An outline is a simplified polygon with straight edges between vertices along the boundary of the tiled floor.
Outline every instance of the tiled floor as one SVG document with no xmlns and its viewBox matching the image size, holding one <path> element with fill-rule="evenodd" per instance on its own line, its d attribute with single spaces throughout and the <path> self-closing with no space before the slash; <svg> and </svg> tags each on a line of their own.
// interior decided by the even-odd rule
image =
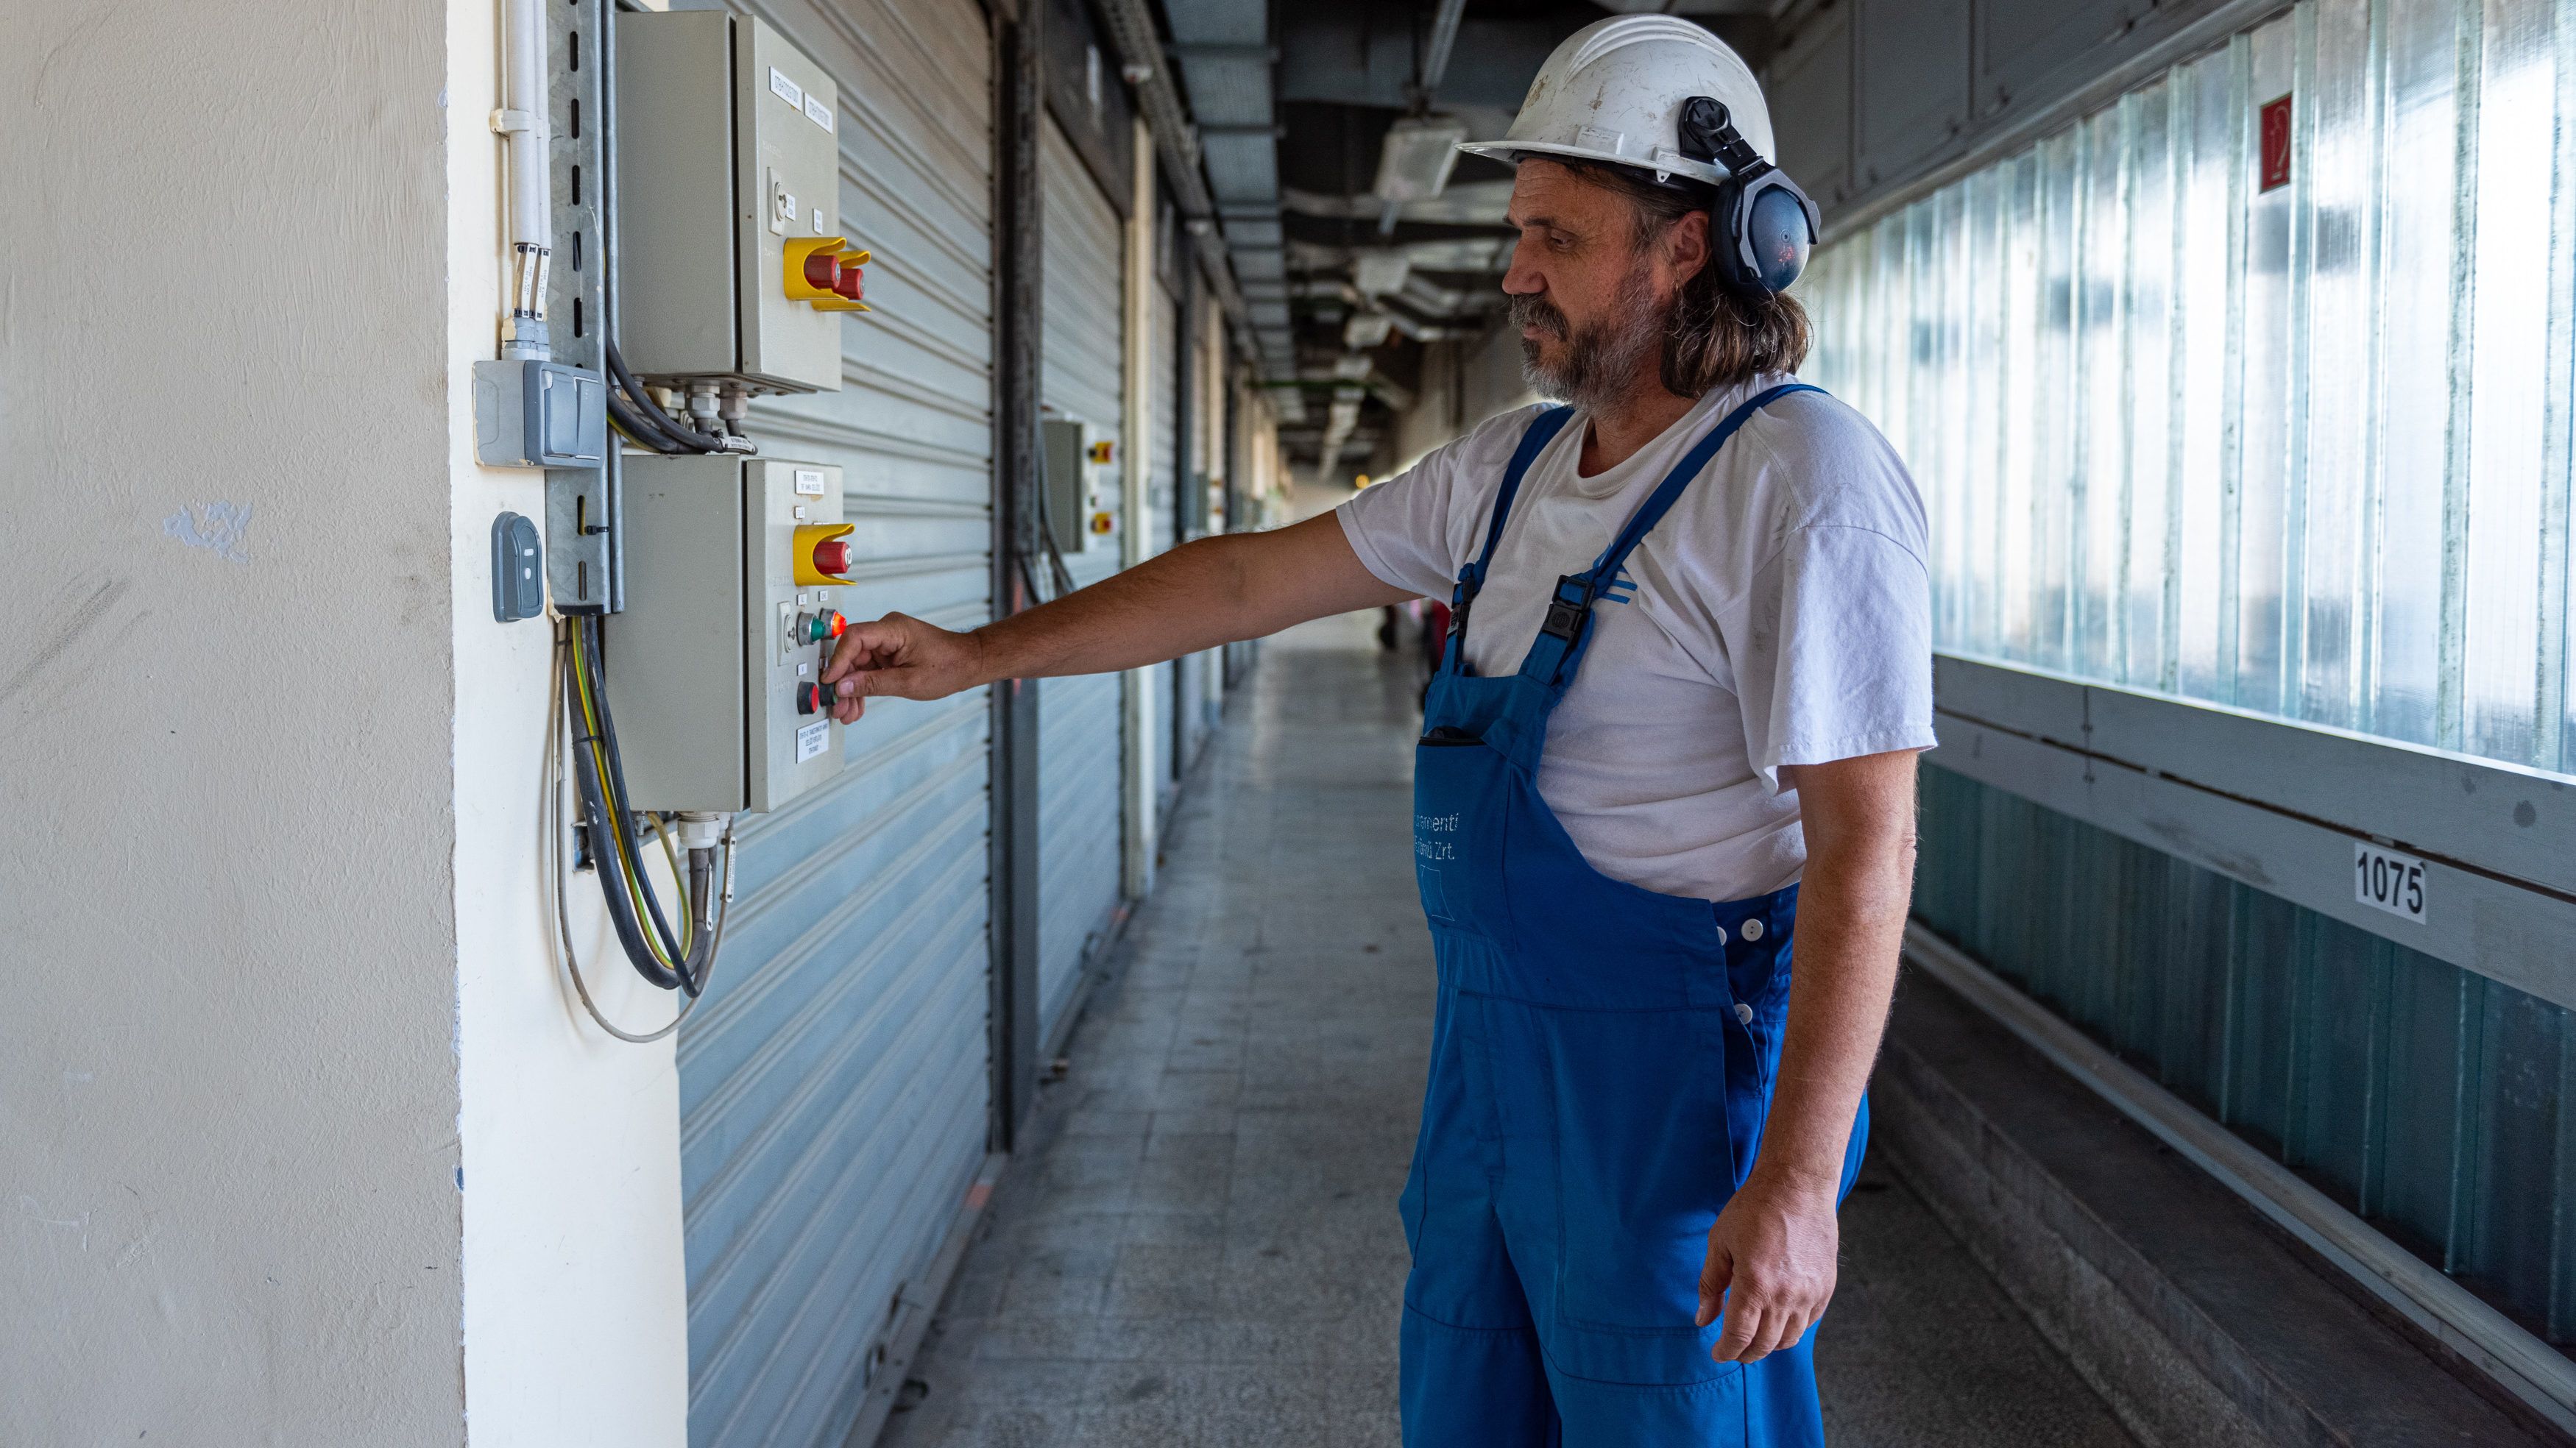
<svg viewBox="0 0 2576 1448">
<path fill-rule="evenodd" d="M 1051 1088 L 1037 1157 L 1009 1176 L 913 1371 L 926 1390 L 888 1426 L 892 1448 L 1018 1448 L 1396 1444 L 1396 1315 L 1407 1258 L 1393 1203 L 1406 1169 L 1426 1058 L 1433 975 L 1409 866 L 1410 744 L 1416 720 L 1409 660 L 1378 655 L 1360 618 L 1312 624 L 1273 641 L 1176 819 L 1157 892 L 1132 925 L 1120 975 L 1103 986 L 1074 1039 L 1069 1076 Z M 2129 1438 L 1904 1186 L 1870 1170 L 1847 1208 L 1843 1286 L 1818 1344 L 1830 1432 L 1849 1445 L 2127 1445 Z"/>
</svg>

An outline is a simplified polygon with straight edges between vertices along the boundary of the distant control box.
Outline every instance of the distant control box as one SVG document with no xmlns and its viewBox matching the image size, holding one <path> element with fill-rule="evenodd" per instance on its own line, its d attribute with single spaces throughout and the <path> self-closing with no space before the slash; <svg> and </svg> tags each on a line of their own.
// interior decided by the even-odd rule
<svg viewBox="0 0 2576 1448">
<path fill-rule="evenodd" d="M 766 21 L 714 10 L 623 14 L 617 23 L 617 212 L 620 254 L 619 349 L 632 372 L 657 383 L 718 379 L 772 392 L 836 390 L 841 386 L 841 313 L 866 310 L 860 268 L 868 256 L 838 233 L 840 168 L 836 83 Z"/>
<path fill-rule="evenodd" d="M 1050 418 L 1043 422 L 1044 453 L 1043 462 L 1048 524 L 1058 551 L 1069 554 L 1087 552 L 1098 542 L 1105 545 L 1117 532 L 1117 514 L 1112 510 L 1119 493 L 1115 444 L 1100 429 L 1080 420 Z"/>
<path fill-rule="evenodd" d="M 629 457 L 624 462 L 623 511 L 628 580 L 627 608 L 603 623 L 608 694 L 632 804 L 651 811 L 769 811 L 828 781 L 842 767 L 841 726 L 831 719 L 819 676 L 846 621 L 834 606 L 852 563 L 838 467 L 740 456 Z"/>
</svg>

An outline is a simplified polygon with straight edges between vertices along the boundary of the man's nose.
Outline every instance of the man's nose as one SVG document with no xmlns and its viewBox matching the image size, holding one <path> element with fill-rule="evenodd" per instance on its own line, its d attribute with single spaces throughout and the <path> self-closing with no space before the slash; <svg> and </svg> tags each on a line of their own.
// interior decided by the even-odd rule
<svg viewBox="0 0 2576 1448">
<path fill-rule="evenodd" d="M 1524 243 L 1516 241 L 1513 249 L 1511 262 L 1502 282 L 1502 290 L 1508 295 L 1535 295 L 1545 291 L 1545 284 L 1538 268 L 1526 260 Z"/>
</svg>

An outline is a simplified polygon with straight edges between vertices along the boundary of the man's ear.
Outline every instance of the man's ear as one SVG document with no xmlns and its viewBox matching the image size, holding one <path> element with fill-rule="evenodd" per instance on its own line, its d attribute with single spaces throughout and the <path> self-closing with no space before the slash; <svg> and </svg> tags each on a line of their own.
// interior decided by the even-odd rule
<svg viewBox="0 0 2576 1448">
<path fill-rule="evenodd" d="M 1709 213 L 1704 208 L 1695 208 L 1671 224 L 1665 235 L 1663 245 L 1665 262 L 1671 270 L 1673 286 L 1678 291 L 1712 262 Z"/>
</svg>

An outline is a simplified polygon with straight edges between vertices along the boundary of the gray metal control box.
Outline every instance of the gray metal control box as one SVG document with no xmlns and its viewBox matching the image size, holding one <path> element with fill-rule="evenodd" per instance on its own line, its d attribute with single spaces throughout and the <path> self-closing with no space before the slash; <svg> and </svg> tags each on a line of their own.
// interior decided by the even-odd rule
<svg viewBox="0 0 2576 1448">
<path fill-rule="evenodd" d="M 1046 419 L 1043 424 L 1047 521 L 1058 551 L 1068 554 L 1090 551 L 1096 540 L 1105 543 L 1116 533 L 1113 505 L 1119 494 L 1114 444 L 1088 423 L 1069 419 Z"/>
<path fill-rule="evenodd" d="M 798 582 L 798 554 L 842 522 L 840 469 L 817 464 L 743 457 L 629 457 L 624 462 L 624 540 L 628 571 L 627 608 L 603 621 L 607 687 L 631 802 L 640 810 L 768 811 L 829 780 L 841 767 L 840 726 L 823 712 L 800 713 L 800 692 L 816 683 L 830 651 L 836 587 Z"/>
<path fill-rule="evenodd" d="M 618 164 L 616 202 L 620 241 L 619 352 L 636 375 L 652 380 L 726 378 L 777 391 L 837 390 L 841 384 L 841 314 L 832 300 L 792 296 L 788 268 L 807 250 L 793 244 L 838 234 L 839 178 L 837 88 L 829 74 L 764 21 L 714 10 L 623 14 L 617 25 Z"/>
</svg>

